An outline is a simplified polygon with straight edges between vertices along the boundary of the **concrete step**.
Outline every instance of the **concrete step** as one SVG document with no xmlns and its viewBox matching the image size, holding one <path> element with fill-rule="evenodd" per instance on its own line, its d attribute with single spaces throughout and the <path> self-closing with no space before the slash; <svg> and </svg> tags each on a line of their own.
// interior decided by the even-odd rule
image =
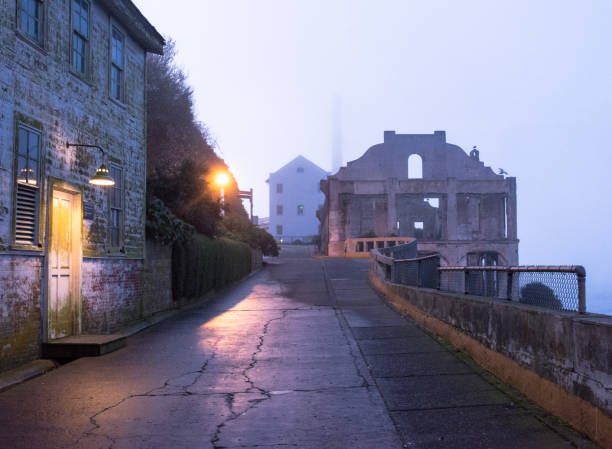
<svg viewBox="0 0 612 449">
<path fill-rule="evenodd" d="M 99 356 L 106 354 L 126 346 L 126 336 L 122 334 L 108 334 L 106 335 L 81 335 L 65 337 L 53 340 L 42 344 L 42 358 L 73 358 Z"/>
</svg>

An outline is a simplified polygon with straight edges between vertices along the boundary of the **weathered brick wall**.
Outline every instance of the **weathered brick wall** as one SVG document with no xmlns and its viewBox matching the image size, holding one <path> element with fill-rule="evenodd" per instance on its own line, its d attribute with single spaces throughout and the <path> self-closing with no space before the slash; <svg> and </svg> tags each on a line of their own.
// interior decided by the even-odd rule
<svg viewBox="0 0 612 449">
<path fill-rule="evenodd" d="M 116 259 L 84 259 L 82 265 L 82 332 L 88 334 L 116 332 L 123 326 L 136 321 L 142 316 L 142 278 L 143 260 L 114 258 Z"/>
<path fill-rule="evenodd" d="M 40 293 L 41 265 L 42 259 L 38 257 L 19 257 L 0 255 L 0 371 L 13 368 L 18 365 L 39 357 L 40 353 L 41 326 Z"/>
<path fill-rule="evenodd" d="M 146 254 L 143 273 L 143 317 L 148 317 L 158 312 L 170 309 L 174 307 L 172 295 L 172 247 L 163 245 L 155 241 L 147 240 L 146 245 Z"/>
<path fill-rule="evenodd" d="M 43 49 L 19 35 L 16 29 L 16 0 L 0 0 L 0 306 L 0 369 L 36 358 L 39 353 L 42 326 L 40 312 L 48 300 L 41 292 L 41 264 L 45 249 L 49 185 L 54 180 L 60 180 L 81 191 L 83 202 L 93 207 L 93 218 L 82 221 L 82 250 L 85 257 L 82 266 L 82 332 L 112 332 L 122 325 L 138 318 L 142 312 L 140 300 L 144 251 L 145 191 L 145 50 L 101 6 L 98 1 L 92 1 L 91 18 L 89 77 L 84 79 L 70 72 L 71 31 L 70 33 L 70 0 L 44 2 L 46 10 Z M 15 185 L 15 129 L 20 120 L 39 128 L 41 135 L 40 182 L 40 246 L 32 248 L 30 254 L 12 249 L 13 198 Z M 123 251 L 110 255 L 109 211 L 107 190 L 90 185 L 88 181 L 100 164 L 111 160 L 120 164 L 124 171 L 124 194 Z M 109 95 L 109 40 L 111 23 L 121 29 L 125 37 L 125 99 L 123 103 L 114 102 Z M 67 142 L 99 145 L 106 150 L 106 159 L 95 149 L 67 147 Z"/>
<path fill-rule="evenodd" d="M 118 161 L 124 167 L 125 193 L 124 243 L 126 254 L 132 257 L 143 257 L 144 246 L 145 144 L 145 52 L 125 31 L 121 26 L 114 22 L 125 33 L 125 101 L 122 105 L 110 99 L 108 85 L 109 73 L 108 56 L 109 52 L 110 16 L 96 2 L 92 2 L 91 53 L 91 78 L 84 80 L 70 72 L 70 9 L 68 1 L 48 2 L 45 50 L 41 50 L 17 36 L 15 29 L 16 1 L 0 0 L 2 15 L 0 19 L 0 149 L 0 244 L 10 244 L 10 224 L 13 186 L 14 134 L 16 120 L 23 116 L 36 122 L 42 129 L 42 192 L 46 189 L 48 177 L 59 178 L 83 189 L 83 201 L 94 205 L 94 219 L 84 221 L 84 255 L 101 256 L 107 252 L 109 215 L 106 191 L 102 188 L 91 186 L 88 181 L 102 161 L 101 153 L 94 149 L 66 147 L 66 141 L 101 145 L 107 152 L 107 164 L 110 159 Z M 45 210 L 41 207 L 41 219 L 45 220 Z M 43 207 L 46 199 L 41 198 Z"/>
</svg>

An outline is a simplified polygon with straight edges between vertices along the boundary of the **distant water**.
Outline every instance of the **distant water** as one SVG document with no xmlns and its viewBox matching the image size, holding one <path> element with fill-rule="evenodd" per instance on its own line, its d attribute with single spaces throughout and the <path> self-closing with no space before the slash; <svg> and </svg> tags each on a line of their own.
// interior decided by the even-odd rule
<svg viewBox="0 0 612 449">
<path fill-rule="evenodd" d="M 587 287 L 586 301 L 587 307 L 587 311 L 591 313 L 598 313 L 603 314 L 612 315 L 612 293 L 594 292 L 590 293 Z"/>
</svg>

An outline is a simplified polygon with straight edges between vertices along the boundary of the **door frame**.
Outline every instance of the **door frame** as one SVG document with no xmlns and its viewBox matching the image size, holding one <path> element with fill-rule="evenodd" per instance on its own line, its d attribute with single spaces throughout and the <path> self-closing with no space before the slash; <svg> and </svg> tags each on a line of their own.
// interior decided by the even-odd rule
<svg viewBox="0 0 612 449">
<path fill-rule="evenodd" d="M 82 202 L 83 195 L 82 188 L 57 178 L 49 178 L 46 203 L 47 215 L 47 237 L 45 241 L 44 286 L 44 296 L 43 327 L 42 331 L 43 342 L 49 342 L 49 315 L 50 291 L 49 287 L 50 265 L 50 253 L 53 213 L 53 191 L 60 191 L 73 196 L 72 227 L 71 281 L 70 286 L 72 302 L 73 324 L 72 335 L 79 335 L 82 330 L 81 316 L 82 312 L 81 278 L 83 225 Z"/>
</svg>

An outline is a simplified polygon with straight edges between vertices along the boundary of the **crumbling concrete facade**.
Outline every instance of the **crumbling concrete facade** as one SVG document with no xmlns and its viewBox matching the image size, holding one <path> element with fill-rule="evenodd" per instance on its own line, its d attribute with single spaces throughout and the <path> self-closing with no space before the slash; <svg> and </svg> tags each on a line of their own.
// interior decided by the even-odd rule
<svg viewBox="0 0 612 449">
<path fill-rule="evenodd" d="M 383 143 L 371 147 L 364 155 L 321 182 L 321 189 L 327 200 L 321 214 L 321 238 L 322 252 L 331 256 L 345 256 L 345 241 L 352 238 L 396 236 L 417 238 L 419 251 L 433 251 L 441 253 L 441 265 L 480 265 L 485 264 L 518 265 L 518 250 L 515 178 L 496 174 L 482 162 L 476 148 L 468 155 L 458 146 L 447 143 L 445 131 L 437 131 L 432 134 L 397 134 L 393 131 L 385 131 Z"/>
<path fill-rule="evenodd" d="M 145 60 L 147 52 L 162 53 L 164 40 L 129 0 L 74 0 L 58 2 L 31 0 L 2 0 L 0 4 L 0 216 L 0 371 L 40 356 L 41 341 L 82 333 L 112 332 L 140 315 L 145 244 L 145 179 L 146 169 Z M 111 187 L 94 186 L 88 182 L 101 163 L 107 167 L 116 184 Z M 101 147 L 72 146 L 67 143 L 91 145 Z"/>
</svg>

